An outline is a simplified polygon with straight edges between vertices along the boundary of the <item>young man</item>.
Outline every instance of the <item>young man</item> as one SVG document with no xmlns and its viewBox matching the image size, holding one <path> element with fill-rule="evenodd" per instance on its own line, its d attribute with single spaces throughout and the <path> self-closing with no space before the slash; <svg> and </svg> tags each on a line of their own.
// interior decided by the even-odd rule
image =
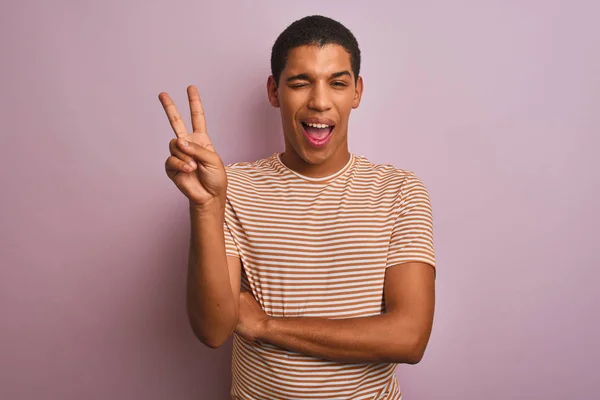
<svg viewBox="0 0 600 400">
<path fill-rule="evenodd" d="M 428 194 L 422 183 L 413 173 L 387 165 L 377 165 L 348 151 L 348 121 L 351 110 L 359 106 L 363 90 L 358 44 L 351 32 L 338 22 L 316 15 L 294 22 L 277 39 L 272 50 L 272 74 L 267 81 L 269 103 L 280 109 L 286 150 L 255 162 L 238 162 L 224 167 L 207 134 L 203 110 L 197 90 L 191 85 L 188 90 L 194 132 L 188 133 L 179 113 L 166 93 L 158 95 L 178 138 L 171 141 L 166 173 L 189 199 L 192 230 L 188 274 L 187 309 L 193 331 L 202 342 L 211 347 L 219 347 L 233 333 L 232 399 L 401 399 L 401 392 L 394 373 L 398 363 L 415 364 L 421 360 L 430 336 L 434 310 L 435 268 L 432 217 Z"/>
</svg>

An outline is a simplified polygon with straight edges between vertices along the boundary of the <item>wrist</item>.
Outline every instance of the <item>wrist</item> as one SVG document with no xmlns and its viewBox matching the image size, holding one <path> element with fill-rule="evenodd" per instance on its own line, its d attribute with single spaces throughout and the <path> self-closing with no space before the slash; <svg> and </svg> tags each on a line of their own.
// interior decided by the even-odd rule
<svg viewBox="0 0 600 400">
<path fill-rule="evenodd" d="M 225 208 L 225 199 L 221 200 L 216 198 L 200 206 L 190 201 L 189 203 L 190 213 L 193 217 L 206 218 L 213 218 L 218 217 L 222 220 L 224 218 Z"/>
<path fill-rule="evenodd" d="M 276 318 L 267 315 L 264 319 L 262 319 L 258 325 L 259 328 L 256 336 L 256 340 L 261 341 L 268 341 L 269 337 L 269 334 L 273 332 L 275 327 L 276 322 Z"/>
</svg>

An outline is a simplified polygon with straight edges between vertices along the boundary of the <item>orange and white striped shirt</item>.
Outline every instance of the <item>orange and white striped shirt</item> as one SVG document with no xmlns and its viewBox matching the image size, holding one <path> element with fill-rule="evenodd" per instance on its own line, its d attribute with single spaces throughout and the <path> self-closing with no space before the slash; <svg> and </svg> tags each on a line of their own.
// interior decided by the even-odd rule
<svg viewBox="0 0 600 400">
<path fill-rule="evenodd" d="M 351 153 L 348 163 L 338 172 L 324 178 L 310 178 L 291 170 L 281 162 L 280 153 L 275 153 L 270 157 L 252 162 L 238 162 L 226 166 L 228 184 L 225 220 L 226 255 L 238 257 L 242 260 L 242 288 L 251 292 L 268 315 L 278 317 L 317 317 L 335 319 L 372 316 L 384 313 L 383 288 L 386 268 L 406 262 L 425 262 L 435 267 L 432 214 L 427 190 L 415 174 L 389 165 L 373 164 L 365 158 Z M 382 363 L 344 363 L 320 359 L 262 342 L 249 342 L 234 333 L 231 395 L 233 399 L 254 400 L 277 399 L 373 399 L 399 400 L 401 392 L 394 372 L 398 364 Z"/>
</svg>

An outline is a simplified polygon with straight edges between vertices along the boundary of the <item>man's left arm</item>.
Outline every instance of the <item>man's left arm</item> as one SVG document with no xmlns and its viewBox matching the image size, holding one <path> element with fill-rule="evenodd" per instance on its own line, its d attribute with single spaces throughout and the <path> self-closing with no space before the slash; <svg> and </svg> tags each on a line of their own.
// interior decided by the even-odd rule
<svg viewBox="0 0 600 400">
<path fill-rule="evenodd" d="M 311 317 L 283 318 L 268 317 L 249 292 L 242 293 L 240 299 L 240 319 L 236 332 L 247 339 L 268 342 L 286 349 L 320 358 L 349 363 L 368 363 L 383 362 L 417 364 L 423 356 L 432 330 L 435 298 L 434 281 L 434 269 L 431 265 L 421 262 L 408 262 L 386 268 L 384 291 L 385 313 L 375 316 L 346 319 L 331 319 Z"/>
</svg>

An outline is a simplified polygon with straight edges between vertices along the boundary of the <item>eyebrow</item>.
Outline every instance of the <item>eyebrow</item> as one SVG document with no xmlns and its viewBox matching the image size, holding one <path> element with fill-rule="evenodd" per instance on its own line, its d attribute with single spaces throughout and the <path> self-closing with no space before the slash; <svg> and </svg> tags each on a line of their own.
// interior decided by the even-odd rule
<svg viewBox="0 0 600 400">
<path fill-rule="evenodd" d="M 286 82 L 290 82 L 296 80 L 309 80 L 309 78 L 308 74 L 304 73 L 296 75 L 290 77 L 286 79 Z M 337 78 L 343 76 L 347 76 L 351 77 L 351 73 L 347 70 L 346 70 L 334 73 L 330 76 L 330 79 Z"/>
</svg>

